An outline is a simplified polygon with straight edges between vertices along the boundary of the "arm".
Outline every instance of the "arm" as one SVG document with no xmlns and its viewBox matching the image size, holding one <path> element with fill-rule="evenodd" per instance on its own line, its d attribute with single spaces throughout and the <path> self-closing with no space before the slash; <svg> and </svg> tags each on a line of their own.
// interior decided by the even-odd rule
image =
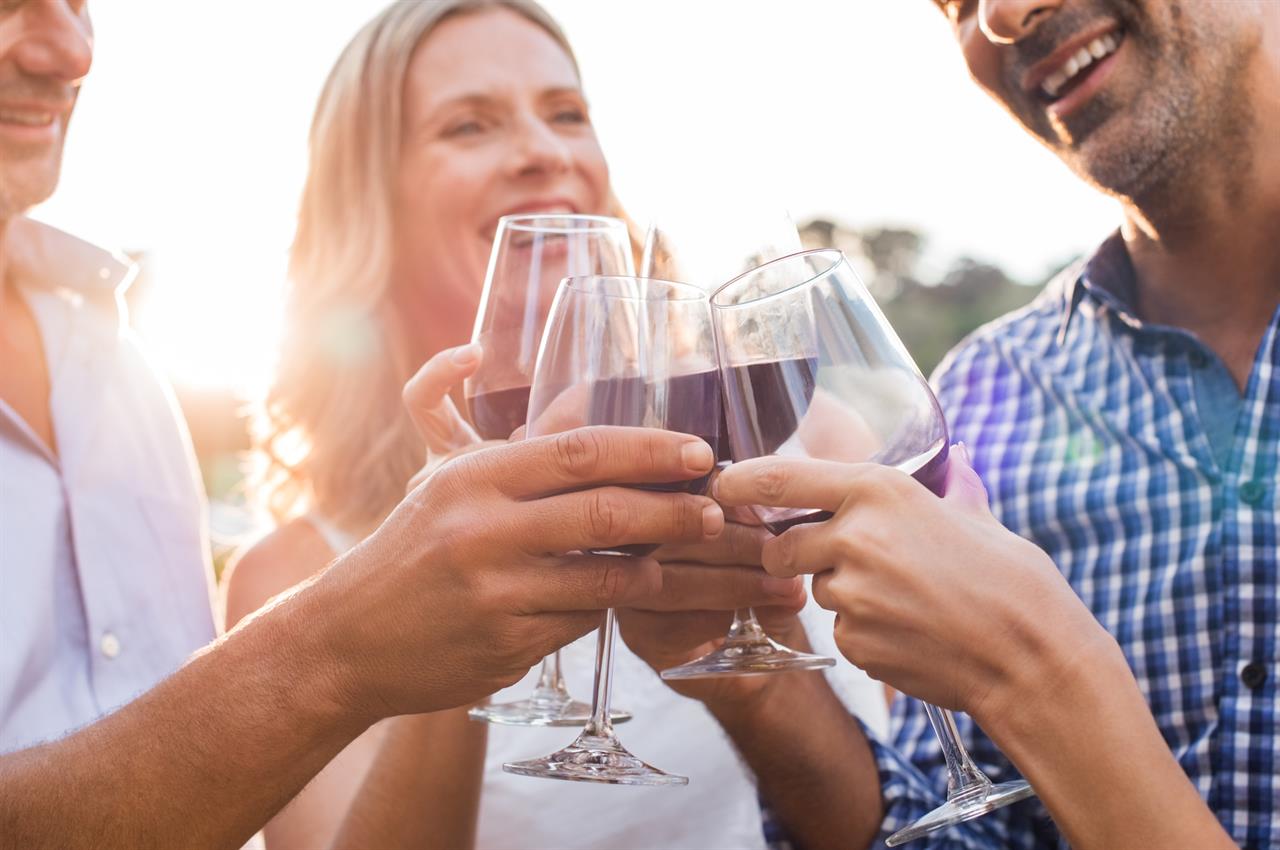
<svg viewBox="0 0 1280 850">
<path fill-rule="evenodd" d="M 331 846 L 336 848 L 446 848 L 450 850 L 473 847 L 475 843 L 487 731 L 486 725 L 469 720 L 465 708 L 451 711 L 394 720 Z"/>
<path fill-rule="evenodd" d="M 0 757 L 0 848 L 240 846 L 320 768 L 366 727 L 368 720 L 349 710 L 338 679 L 329 672 L 328 649 L 308 622 L 339 602 L 323 586 L 280 603 L 271 613 L 217 641 L 159 686 L 110 716 L 59 741 Z"/>
<path fill-rule="evenodd" d="M 783 675 L 749 676 L 667 682 L 679 694 L 702 701 L 725 730 L 758 779 L 761 793 L 798 846 L 811 850 L 868 846 L 878 832 L 882 816 L 877 767 L 861 725 L 853 719 L 821 673 L 791 673 Z M 759 527 L 730 522 L 714 544 L 664 548 L 657 553 L 663 561 L 663 585 L 660 594 L 619 613 L 620 632 L 627 644 L 657 672 L 701 656 L 723 641 L 734 609 L 752 607 L 770 636 L 787 646 L 804 651 L 812 649 L 798 615 L 807 597 L 799 580 L 772 578 L 759 568 L 761 548 L 768 535 Z"/>
<path fill-rule="evenodd" d="M 349 742 L 382 717 L 431 712 L 470 703 L 518 680 L 541 657 L 596 627 L 601 608 L 623 607 L 656 591 L 661 580 L 658 564 L 646 559 L 619 560 L 572 553 L 614 545 L 697 540 L 719 531 L 724 519 L 705 497 L 604 486 L 613 481 L 660 482 L 700 477 L 713 467 L 711 449 L 692 437 L 644 429 L 594 428 L 477 452 L 445 466 L 409 495 L 376 533 L 319 575 L 241 624 L 147 694 L 114 714 L 58 742 L 0 757 L 0 847 L 236 847 L 248 838 Z M 518 483 L 508 481 L 512 468 L 521 469 Z"/>
<path fill-rule="evenodd" d="M 468 722 L 465 707 L 436 713 L 392 718 L 377 724 L 346 747 L 263 829 L 269 850 L 307 849 L 328 846 L 343 830 L 337 846 L 366 847 L 467 847 L 473 845 L 486 739 L 486 726 Z M 336 555 L 308 521 L 295 519 L 250 549 L 230 570 L 226 580 L 227 624 L 230 628 L 279 593 L 321 571 Z M 400 821 L 408 833 L 395 836 L 390 828 Z"/>
<path fill-rule="evenodd" d="M 840 612 L 835 638 L 844 654 L 875 677 L 935 704 L 967 711 L 1029 779 L 1071 845 L 1083 849 L 1122 846 L 1233 846 L 1168 750 L 1118 646 L 1093 617 L 1043 551 L 1001 527 L 989 513 L 981 483 L 962 459 L 952 460 L 946 499 L 939 500 L 903 473 L 883 467 L 771 458 L 738 464 L 719 477 L 717 497 L 727 504 L 791 505 L 832 510 L 837 515 L 828 522 L 794 528 L 764 545 L 764 566 L 776 577 L 815 571 L 814 596 L 820 605 Z"/>
</svg>

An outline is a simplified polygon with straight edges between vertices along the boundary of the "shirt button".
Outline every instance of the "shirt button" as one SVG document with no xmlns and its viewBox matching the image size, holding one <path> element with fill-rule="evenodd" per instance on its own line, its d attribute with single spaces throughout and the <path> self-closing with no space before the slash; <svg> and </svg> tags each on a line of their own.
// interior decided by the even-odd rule
<svg viewBox="0 0 1280 850">
<path fill-rule="evenodd" d="M 109 659 L 114 659 L 119 655 L 121 648 L 120 642 L 117 636 L 111 632 L 105 632 L 100 641 L 100 649 L 103 655 Z"/>
<path fill-rule="evenodd" d="M 1242 483 L 1239 489 L 1239 497 L 1241 501 L 1248 505 L 1255 506 L 1259 505 L 1263 500 L 1266 494 L 1266 488 L 1260 481 L 1253 480 Z"/>
<path fill-rule="evenodd" d="M 1267 671 L 1265 666 L 1258 662 L 1250 662 L 1242 667 L 1239 675 L 1241 683 L 1245 685 L 1248 689 L 1255 691 L 1261 688 L 1267 677 Z"/>
</svg>

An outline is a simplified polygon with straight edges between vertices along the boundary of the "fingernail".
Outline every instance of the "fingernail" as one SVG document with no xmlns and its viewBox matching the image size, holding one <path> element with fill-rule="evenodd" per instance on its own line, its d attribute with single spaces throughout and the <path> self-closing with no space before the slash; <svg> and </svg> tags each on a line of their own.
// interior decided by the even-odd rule
<svg viewBox="0 0 1280 850">
<path fill-rule="evenodd" d="M 718 536 L 723 529 L 725 524 L 725 518 L 722 510 L 718 505 L 712 504 L 705 507 L 702 512 L 702 524 L 704 536 L 711 537 Z"/>
<path fill-rule="evenodd" d="M 781 597 L 791 597 L 796 593 L 801 583 L 800 577 L 783 578 L 767 576 L 761 579 L 761 585 L 764 592 L 771 595 Z"/>
<path fill-rule="evenodd" d="M 467 345 L 460 347 L 451 354 L 451 361 L 457 365 L 467 365 L 475 361 L 479 355 L 479 346 L 475 342 Z"/>
<path fill-rule="evenodd" d="M 966 445 L 963 441 L 959 441 L 953 446 L 953 450 L 957 453 L 965 464 L 971 466 L 973 465 L 969 451 Z"/>
<path fill-rule="evenodd" d="M 685 465 L 690 471 L 704 473 L 711 469 L 714 464 L 714 456 L 711 449 L 706 443 L 699 440 L 686 443 L 682 449 L 682 459 Z"/>
</svg>

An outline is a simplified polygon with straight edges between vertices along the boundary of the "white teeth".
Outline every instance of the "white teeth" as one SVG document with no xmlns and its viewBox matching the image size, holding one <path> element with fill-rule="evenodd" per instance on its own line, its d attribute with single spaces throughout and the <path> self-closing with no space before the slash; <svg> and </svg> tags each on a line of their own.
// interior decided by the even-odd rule
<svg viewBox="0 0 1280 850">
<path fill-rule="evenodd" d="M 54 117 L 51 113 L 37 112 L 23 112 L 0 110 L 0 122 L 9 123 L 14 123 L 29 126 L 45 126 L 51 123 Z"/>
<path fill-rule="evenodd" d="M 1082 71 L 1116 51 L 1119 45 L 1119 40 L 1115 33 L 1102 36 L 1083 47 L 1074 55 L 1067 59 L 1059 69 L 1049 75 L 1042 84 L 1042 91 L 1051 98 L 1056 98 L 1064 86 Z"/>
</svg>

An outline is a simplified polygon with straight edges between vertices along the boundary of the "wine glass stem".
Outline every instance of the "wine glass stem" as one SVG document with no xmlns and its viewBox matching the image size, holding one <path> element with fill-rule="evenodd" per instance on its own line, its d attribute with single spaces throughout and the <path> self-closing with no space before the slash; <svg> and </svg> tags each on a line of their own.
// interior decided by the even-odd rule
<svg viewBox="0 0 1280 850">
<path fill-rule="evenodd" d="M 611 738 L 613 734 L 611 715 L 611 686 L 616 623 L 614 609 L 609 609 L 605 612 L 599 633 L 594 678 L 594 684 L 591 719 L 583 730 L 583 735 Z"/>
<path fill-rule="evenodd" d="M 727 636 L 727 642 L 732 643 L 756 643 L 764 641 L 767 637 L 755 616 L 753 609 L 735 609 L 733 621 Z"/>
<path fill-rule="evenodd" d="M 567 693 L 561 670 L 560 651 L 558 650 L 552 655 L 544 657 L 535 689 L 535 698 L 541 698 L 554 699 L 562 697 L 567 697 Z"/>
<path fill-rule="evenodd" d="M 951 712 L 925 702 L 926 713 L 941 744 L 948 771 L 947 800 L 952 801 L 984 796 L 992 786 L 991 782 L 972 760 L 960 737 Z"/>
</svg>

